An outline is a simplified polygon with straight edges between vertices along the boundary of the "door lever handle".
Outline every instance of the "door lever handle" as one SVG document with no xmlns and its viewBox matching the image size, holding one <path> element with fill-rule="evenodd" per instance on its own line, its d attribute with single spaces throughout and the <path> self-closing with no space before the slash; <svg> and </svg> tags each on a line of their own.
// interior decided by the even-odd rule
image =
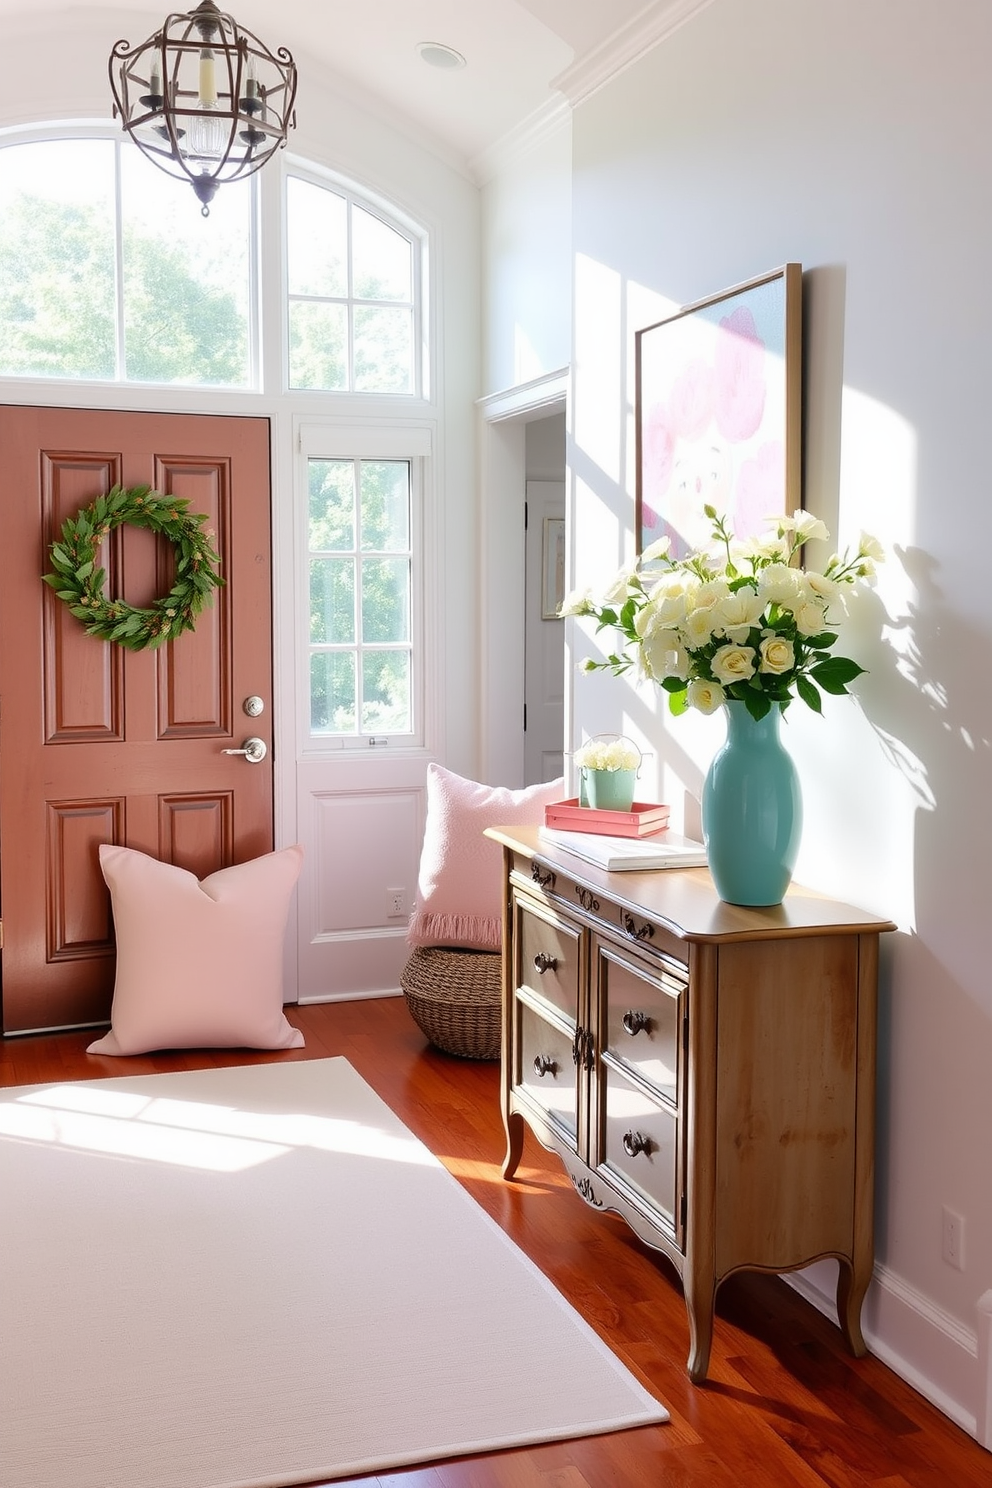
<svg viewBox="0 0 992 1488">
<path fill-rule="evenodd" d="M 267 745 L 263 739 L 254 736 L 245 740 L 242 748 L 225 748 L 221 752 L 227 755 L 243 756 L 250 763 L 259 763 L 264 759 L 267 753 Z"/>
</svg>

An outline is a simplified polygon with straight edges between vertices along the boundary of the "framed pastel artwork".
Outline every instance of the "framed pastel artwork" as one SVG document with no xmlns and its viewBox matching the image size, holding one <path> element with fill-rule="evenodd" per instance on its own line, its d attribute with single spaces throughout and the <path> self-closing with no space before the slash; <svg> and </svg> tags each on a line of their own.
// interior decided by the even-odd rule
<svg viewBox="0 0 992 1488">
<path fill-rule="evenodd" d="M 713 505 L 739 539 L 766 534 L 766 517 L 801 507 L 801 313 L 802 271 L 799 263 L 789 263 L 775 271 L 694 304 L 636 333 L 636 525 L 638 554 L 662 536 L 669 536 L 671 556 L 679 557 L 708 542 L 712 528 L 703 507 Z"/>
</svg>

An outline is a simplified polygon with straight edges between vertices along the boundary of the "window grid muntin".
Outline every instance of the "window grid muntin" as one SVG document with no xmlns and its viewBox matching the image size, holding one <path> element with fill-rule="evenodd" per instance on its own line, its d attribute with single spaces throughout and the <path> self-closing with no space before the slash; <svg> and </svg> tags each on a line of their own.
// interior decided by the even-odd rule
<svg viewBox="0 0 992 1488">
<path fill-rule="evenodd" d="M 114 318 L 112 357 L 114 370 L 110 375 L 41 370 L 0 371 L 0 381 L 37 381 L 47 384 L 110 386 L 124 385 L 137 388 L 178 387 L 201 391 L 242 394 L 260 391 L 258 315 L 261 292 L 261 272 L 258 255 L 258 195 L 254 176 L 248 183 L 246 271 L 243 300 L 244 305 L 246 357 L 244 379 L 235 381 L 171 376 L 166 380 L 126 377 L 123 245 L 125 223 L 123 197 L 122 151 L 132 148 L 115 127 L 96 124 L 64 124 L 57 121 L 0 131 L 0 156 L 5 150 L 75 142 L 104 144 L 110 153 L 110 195 L 114 204 L 114 220 L 110 228 L 114 246 L 113 284 Z M 176 184 L 149 165 L 149 177 L 165 191 Z M 199 220 L 199 207 L 190 193 L 190 211 Z M 165 234 L 160 241 L 167 244 L 171 239 Z"/>
<path fill-rule="evenodd" d="M 293 393 L 333 393 L 367 397 L 399 397 L 404 399 L 423 397 L 426 383 L 424 333 L 424 273 L 425 269 L 422 236 L 413 225 L 405 223 L 360 193 L 335 180 L 321 179 L 317 174 L 293 166 L 287 168 L 285 183 L 286 282 L 287 326 L 286 349 L 286 388 Z M 328 192 L 342 199 L 346 205 L 345 238 L 345 266 L 348 295 L 322 295 L 291 291 L 290 276 L 292 218 L 290 207 L 291 182 L 298 182 L 309 188 Z M 336 305 L 346 310 L 345 365 L 344 387 L 294 383 L 289 325 L 293 305 L 308 303 Z M 403 309 L 409 317 L 410 327 L 408 346 L 408 384 L 405 390 L 356 388 L 355 365 L 355 308 Z M 409 298 L 391 298 L 355 295 L 354 291 L 355 271 L 353 252 L 353 215 L 356 210 L 376 219 L 408 244 L 410 249 Z"/>
<path fill-rule="evenodd" d="M 413 743 L 418 728 L 417 683 L 417 627 L 418 599 L 415 543 L 417 527 L 415 463 L 413 457 L 310 456 L 307 461 L 307 655 L 307 727 L 312 742 L 339 747 L 387 736 Z M 377 466 L 406 469 L 406 543 L 405 547 L 364 547 L 364 535 L 369 518 L 364 517 L 363 470 Z M 311 476 L 314 465 L 351 467 L 353 472 L 354 510 L 350 545 L 314 548 L 311 538 L 313 516 Z M 352 612 L 353 642 L 315 642 L 312 637 L 313 598 L 312 567 L 314 561 L 339 561 L 347 558 L 353 563 Z M 405 564 L 406 582 L 404 621 L 405 639 L 366 640 L 363 613 L 365 589 L 363 565 L 383 561 L 400 561 Z M 315 657 L 354 657 L 354 727 L 348 731 L 315 726 L 313 687 Z M 366 724 L 366 659 L 391 654 L 405 658 L 406 727 L 399 728 Z"/>
</svg>

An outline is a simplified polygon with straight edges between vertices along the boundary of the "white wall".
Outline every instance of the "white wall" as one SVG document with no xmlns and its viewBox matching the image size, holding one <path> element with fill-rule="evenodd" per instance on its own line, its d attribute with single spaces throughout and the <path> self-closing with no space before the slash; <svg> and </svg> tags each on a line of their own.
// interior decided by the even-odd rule
<svg viewBox="0 0 992 1488">
<path fill-rule="evenodd" d="M 564 111 L 552 119 L 547 129 L 514 153 L 510 167 L 499 171 L 483 188 L 483 374 L 486 393 L 491 394 L 532 382 L 569 364 L 571 349 L 571 115 Z"/>
<path fill-rule="evenodd" d="M 992 641 L 987 542 L 990 475 L 987 440 L 992 334 L 988 277 L 992 253 L 991 89 L 992 7 L 972 0 L 719 0 L 576 109 L 572 123 L 575 327 L 572 417 L 573 580 L 604 580 L 633 550 L 633 333 L 672 307 L 707 296 L 793 259 L 805 266 L 806 500 L 842 545 L 867 527 L 890 551 L 878 590 L 853 627 L 852 648 L 867 667 L 856 701 L 828 699 L 821 720 L 794 705 L 785 734 L 802 776 L 807 819 L 798 879 L 891 917 L 901 928 L 883 944 L 878 1162 L 877 1272 L 864 1317 L 873 1347 L 967 1427 L 983 1435 L 975 1304 L 992 1285 L 992 1189 L 986 1152 L 992 1124 L 992 990 L 985 933 L 992 879 L 992 691 L 986 681 Z M 703 773 L 722 735 L 719 719 L 666 720 L 656 697 L 599 673 L 576 680 L 572 734 L 622 728 L 653 749 L 654 785 L 692 829 Z M 959 1272 L 941 1260 L 941 1205 L 965 1217 L 965 1264 Z M 577 629 L 576 657 L 596 649 Z"/>
</svg>

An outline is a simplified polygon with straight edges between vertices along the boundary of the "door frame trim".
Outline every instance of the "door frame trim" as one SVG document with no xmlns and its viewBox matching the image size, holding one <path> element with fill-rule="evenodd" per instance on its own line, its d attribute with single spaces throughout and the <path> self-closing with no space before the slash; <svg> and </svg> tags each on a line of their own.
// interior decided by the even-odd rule
<svg viewBox="0 0 992 1488">
<path fill-rule="evenodd" d="M 480 625 L 479 658 L 480 686 L 480 764 L 482 781 L 520 788 L 524 782 L 523 704 L 524 700 L 524 509 L 526 494 L 526 424 L 559 411 L 566 412 L 566 521 L 569 509 L 569 436 L 570 370 L 564 367 L 543 377 L 477 400 L 479 431 Z M 565 671 L 565 717 L 570 717 L 570 675 Z"/>
</svg>

